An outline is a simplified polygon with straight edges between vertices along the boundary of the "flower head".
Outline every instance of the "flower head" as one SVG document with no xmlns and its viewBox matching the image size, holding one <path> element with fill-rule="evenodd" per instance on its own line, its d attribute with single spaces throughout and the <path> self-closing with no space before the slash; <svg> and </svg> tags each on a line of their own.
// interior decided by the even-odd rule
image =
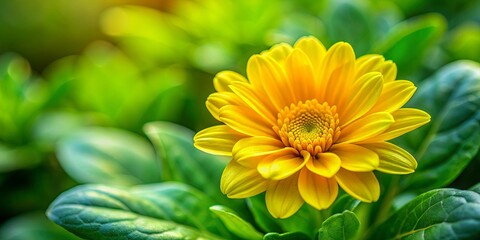
<svg viewBox="0 0 480 240">
<path fill-rule="evenodd" d="M 205 152 L 233 157 L 222 174 L 221 189 L 229 198 L 247 198 L 266 191 L 266 206 L 274 217 L 285 218 L 294 214 L 305 202 L 318 209 L 328 208 L 336 199 L 339 186 L 353 197 L 365 202 L 375 202 L 380 196 L 379 184 L 374 174 L 375 170 L 392 174 L 409 174 L 418 166 L 413 156 L 403 149 L 387 141 L 428 123 L 431 117 L 420 109 L 401 108 L 411 97 L 417 88 L 408 80 L 396 80 L 396 65 L 391 61 L 386 61 L 381 55 L 368 55 L 356 58 L 353 49 L 348 43 L 339 42 L 327 50 L 315 37 L 303 37 L 293 47 L 287 44 L 279 44 L 260 54 L 251 57 L 247 66 L 247 79 L 232 71 L 219 72 L 214 79 L 214 85 L 217 92 L 210 95 L 206 104 L 212 115 L 223 124 L 202 130 L 195 137 L 195 146 Z"/>
</svg>

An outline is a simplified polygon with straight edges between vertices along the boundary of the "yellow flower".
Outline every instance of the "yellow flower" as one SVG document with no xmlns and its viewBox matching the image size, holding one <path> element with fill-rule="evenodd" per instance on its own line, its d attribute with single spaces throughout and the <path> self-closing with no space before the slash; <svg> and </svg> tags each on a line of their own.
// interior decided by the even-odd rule
<svg viewBox="0 0 480 240">
<path fill-rule="evenodd" d="M 231 198 L 247 198 L 266 191 L 266 206 L 273 217 L 284 218 L 291 216 L 306 202 L 317 209 L 327 209 L 336 199 L 339 185 L 346 192 L 355 198 L 365 202 L 373 202 L 379 198 L 380 188 L 373 170 L 393 174 L 407 174 L 415 171 L 417 164 L 413 156 L 403 149 L 387 141 L 419 127 L 430 121 L 430 116 L 421 110 L 402 107 L 411 97 L 417 88 L 408 80 L 396 80 L 396 65 L 379 55 L 367 55 L 356 59 L 353 49 L 348 43 L 340 42 L 326 50 L 320 41 L 313 37 L 303 37 L 293 47 L 283 43 L 250 58 L 247 67 L 248 80 L 239 74 L 231 71 L 220 72 L 214 79 L 214 86 L 217 92 L 210 95 L 206 103 L 208 109 L 215 118 L 225 124 L 208 128 L 198 132 L 194 139 L 196 148 L 212 154 L 233 156 L 224 171 L 221 180 L 221 191 Z"/>
</svg>

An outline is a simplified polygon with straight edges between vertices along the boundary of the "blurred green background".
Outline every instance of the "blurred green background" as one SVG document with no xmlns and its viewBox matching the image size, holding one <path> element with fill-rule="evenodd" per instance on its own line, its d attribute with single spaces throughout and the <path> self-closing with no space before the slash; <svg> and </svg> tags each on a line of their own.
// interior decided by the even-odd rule
<svg viewBox="0 0 480 240">
<path fill-rule="evenodd" d="M 79 177 L 62 158 L 67 150 L 61 147 L 72 137 L 93 127 L 103 127 L 90 131 L 114 138 L 117 130 L 139 141 L 146 141 L 141 129 L 145 123 L 160 120 L 170 121 L 197 131 L 216 123 L 203 105 L 209 93 L 213 92 L 212 79 L 220 70 L 233 70 L 244 74 L 248 57 L 280 42 L 294 43 L 300 36 L 314 35 L 328 47 L 338 41 L 347 41 L 353 46 L 358 56 L 368 53 L 379 53 L 397 63 L 399 79 L 409 79 L 418 84 L 440 67 L 461 58 L 480 62 L 480 1 L 469 0 L 449 1 L 398 0 L 324 1 L 188 0 L 106 0 L 102 1 L 86 0 L 5 0 L 0 3 L 0 239 L 27 239 L 25 233 L 36 233 L 51 229 L 58 230 L 58 238 L 74 238 L 46 220 L 43 213 L 49 204 L 59 193 L 80 183 L 96 182 L 92 177 L 98 172 L 88 172 Z M 480 179 L 471 171 L 466 171 L 452 185 L 466 188 Z M 158 177 L 152 176 L 120 182 L 112 180 L 111 184 L 130 185 L 157 181 Z M 480 160 L 478 155 L 469 169 L 478 169 Z M 103 172 L 114 171 L 108 167 L 102 168 L 100 158 L 96 166 Z M 74 152 L 84 146 L 79 142 Z M 107 128 L 113 132 L 103 132 Z"/>
</svg>

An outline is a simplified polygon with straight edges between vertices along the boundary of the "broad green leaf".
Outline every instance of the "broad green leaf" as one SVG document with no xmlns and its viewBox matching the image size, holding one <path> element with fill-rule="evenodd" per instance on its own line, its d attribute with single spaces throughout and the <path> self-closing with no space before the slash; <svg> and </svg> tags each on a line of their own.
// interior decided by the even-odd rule
<svg viewBox="0 0 480 240">
<path fill-rule="evenodd" d="M 217 215 L 227 228 L 229 230 L 237 236 L 243 239 L 253 240 L 256 239 L 262 239 L 262 234 L 257 231 L 252 225 L 241 218 L 235 212 L 228 208 L 220 205 L 216 205 L 209 208 L 213 213 Z"/>
<path fill-rule="evenodd" d="M 331 216 L 324 221 L 318 233 L 318 240 L 346 240 L 354 238 L 360 226 L 360 222 L 354 212 L 349 211 L 345 211 L 342 213 L 338 213 Z"/>
<path fill-rule="evenodd" d="M 264 236 L 263 240 L 310 240 L 311 238 L 307 235 L 301 232 L 289 232 L 287 233 L 281 233 L 283 234 L 275 233 L 268 233 Z"/>
<path fill-rule="evenodd" d="M 226 198 L 220 191 L 220 177 L 227 162 L 226 158 L 208 154 L 200 151 L 193 146 L 193 131 L 179 125 L 167 122 L 153 122 L 145 125 L 144 130 L 153 143 L 162 162 L 163 170 L 163 176 L 166 181 L 179 181 L 190 185 L 204 192 L 215 200 L 222 204 L 233 208 L 240 213 L 245 213 L 245 207 L 243 201 L 237 201 Z M 238 207 L 244 207 L 239 210 Z"/>
<path fill-rule="evenodd" d="M 399 70 L 399 78 L 403 78 L 416 69 L 422 62 L 425 57 L 427 52 L 439 39 L 443 34 L 446 28 L 446 22 L 443 16 L 436 14 L 427 14 L 402 22 L 395 26 L 385 38 L 378 43 L 373 51 L 384 55 L 386 59 L 392 60 L 396 63 Z"/>
<path fill-rule="evenodd" d="M 400 137 L 396 141 L 414 155 L 418 161 L 418 167 L 416 172 L 404 178 L 403 188 L 419 192 L 448 185 L 459 175 L 477 153 L 480 147 L 480 65 L 476 63 L 467 61 L 459 61 L 451 64 L 441 69 L 429 79 L 425 80 L 407 106 L 422 109 L 431 114 L 431 121 L 428 125 Z"/>
<path fill-rule="evenodd" d="M 57 151 L 57 158 L 64 169 L 72 178 L 81 183 L 97 183 L 119 185 L 130 185 L 157 182 L 161 180 L 161 168 L 160 164 L 156 159 L 152 146 L 144 139 L 137 135 L 124 130 L 109 128 L 83 128 L 82 129 L 60 141 Z"/>
<path fill-rule="evenodd" d="M 6 221 L 0 228 L 0 239 L 5 240 L 26 240 L 30 239 L 41 240 L 64 239 L 75 240 L 80 240 L 76 236 L 48 220 L 44 213 L 30 213 L 17 216 Z"/>
<path fill-rule="evenodd" d="M 452 189 L 436 189 L 420 195 L 391 216 L 387 221 L 377 228 L 376 232 L 371 239 L 381 239 L 385 240 L 394 239 L 480 239 L 480 194 L 471 191 Z"/>
<path fill-rule="evenodd" d="M 99 185 L 83 185 L 70 190 L 62 194 L 52 203 L 47 212 L 48 217 L 54 222 L 81 237 L 92 239 L 171 239 L 220 239 L 212 233 L 219 233 L 228 238 L 229 234 L 218 219 L 207 209 L 212 203 L 210 199 L 197 190 L 180 183 L 162 183 L 131 188 L 116 188 Z"/>
</svg>

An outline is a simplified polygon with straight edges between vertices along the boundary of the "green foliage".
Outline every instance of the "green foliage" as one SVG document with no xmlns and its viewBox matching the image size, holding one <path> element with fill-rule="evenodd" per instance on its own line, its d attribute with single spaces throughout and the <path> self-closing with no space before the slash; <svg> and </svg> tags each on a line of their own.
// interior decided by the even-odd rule
<svg viewBox="0 0 480 240">
<path fill-rule="evenodd" d="M 83 238 L 98 239 L 194 239 L 200 238 L 221 239 L 208 231 L 228 235 L 220 221 L 207 209 L 212 203 L 204 194 L 188 186 L 178 183 L 163 183 L 127 189 L 117 188 L 99 185 L 86 185 L 74 188 L 62 194 L 50 207 L 47 214 L 51 220 Z"/>
<path fill-rule="evenodd" d="M 39 163 L 42 159 L 37 156 L 38 152 L 31 144 L 28 134 L 28 130 L 32 124 L 33 119 L 40 114 L 46 103 L 49 97 L 49 90 L 47 85 L 39 79 L 32 76 L 30 66 L 26 60 L 15 54 L 5 54 L 0 56 L 0 125 L 2 130 L 0 132 L 0 172 L 6 172 L 18 169 L 30 167 Z"/>
<path fill-rule="evenodd" d="M 480 1 L 363 0 L 357 1 L 267 1 L 246 0 L 152 1 L 140 0 L 129 6 L 123 1 L 108 1 L 89 4 L 56 0 L 45 3 L 37 0 L 28 5 L 13 1 L 0 1 L 0 152 L 0 221 L 8 220 L 0 228 L 0 239 L 79 239 L 74 235 L 89 239 L 263 239 L 270 240 L 309 239 L 480 239 L 480 186 L 477 172 L 480 162 L 480 64 L 469 61 L 453 61 L 463 59 L 480 61 Z M 417 172 L 404 176 L 378 175 L 382 194 L 376 204 L 361 203 L 342 191 L 329 209 L 316 210 L 306 204 L 293 216 L 287 219 L 274 219 L 267 210 L 263 193 L 245 200 L 229 199 L 220 192 L 219 184 L 223 169 L 230 158 L 215 156 L 197 150 L 193 145 L 193 131 L 182 126 L 197 130 L 216 124 L 203 105 L 207 95 L 213 91 L 211 82 L 214 74 L 222 70 L 234 70 L 244 74 L 248 58 L 279 42 L 293 43 L 306 34 L 316 36 L 328 47 L 339 41 L 347 41 L 354 47 L 356 56 L 377 52 L 397 64 L 397 79 L 414 80 L 419 90 L 406 106 L 425 110 L 433 117 L 428 125 L 392 141 L 408 150 L 418 161 Z M 43 210 L 57 196 L 47 212 L 50 222 L 40 214 L 15 215 L 32 210 Z M 93 183 L 102 185 L 81 185 L 59 194 L 77 183 Z M 12 50 L 21 52 L 29 61 L 13 53 L 3 53 Z M 451 187 L 471 190 L 443 189 L 439 187 Z M 142 136 L 142 126 L 150 142 Z"/>
<path fill-rule="evenodd" d="M 338 213 L 331 216 L 323 222 L 321 227 L 318 233 L 318 240 L 340 240 L 353 239 L 359 229 L 360 223 L 354 212 L 349 211 L 345 211 L 342 213 Z"/>
<path fill-rule="evenodd" d="M 226 227 L 233 233 L 237 236 L 243 239 L 252 239 L 250 240 L 258 239 L 262 239 L 262 234 L 255 230 L 255 229 L 252 225 L 241 218 L 234 212 L 226 207 L 220 205 L 217 205 L 210 207 L 210 210 L 219 217 Z"/>
<path fill-rule="evenodd" d="M 58 159 L 64 170 L 79 183 L 97 183 L 128 186 L 137 184 L 150 183 L 161 181 L 161 166 L 155 157 L 153 147 L 144 139 L 137 135 L 124 130 L 108 128 L 95 128 L 84 128 L 62 140 L 58 145 L 57 154 Z"/>
<path fill-rule="evenodd" d="M 477 192 L 453 189 L 437 189 L 425 193 L 417 197 L 394 214 L 383 224 L 378 229 L 372 239 L 436 239 L 478 239 L 480 236 L 480 196 Z"/>
<path fill-rule="evenodd" d="M 417 69 L 425 58 L 427 53 L 435 44 L 443 34 L 446 28 L 446 24 L 445 20 L 441 15 L 435 14 L 429 14 L 405 21 L 395 26 L 382 41 L 377 44 L 373 51 L 384 55 L 386 59 L 394 60 L 399 70 L 399 79 L 406 77 L 416 69 Z"/>
<path fill-rule="evenodd" d="M 404 188 L 410 190 L 419 192 L 445 186 L 453 181 L 464 169 L 478 152 L 480 147 L 480 66 L 476 63 L 466 61 L 453 63 L 443 68 L 429 79 L 425 80 L 407 106 L 420 108 L 426 110 L 432 117 L 431 123 L 414 132 L 408 133 L 397 140 L 418 159 L 419 165 L 417 171 L 405 178 Z"/>
<path fill-rule="evenodd" d="M 276 233 L 269 233 L 265 235 L 263 239 L 266 240 L 307 240 L 311 238 L 309 237 L 303 233 L 299 232 L 289 232 L 287 233 L 280 234 Z"/>
<path fill-rule="evenodd" d="M 48 220 L 44 213 L 38 212 L 30 213 L 17 216 L 4 223 L 0 229 L 0 239 L 5 240 L 22 240 L 31 239 L 42 240 L 63 239 L 77 240 L 81 239 L 52 222 Z"/>
<path fill-rule="evenodd" d="M 244 203 L 229 200 L 221 193 L 219 188 L 221 175 L 223 170 L 227 163 L 227 158 L 216 156 L 205 153 L 197 149 L 193 145 L 193 140 L 194 132 L 184 127 L 174 124 L 166 122 L 154 122 L 145 125 L 145 131 L 157 150 L 157 153 L 162 162 L 164 179 L 167 181 L 176 181 L 188 184 L 206 193 L 207 195 L 225 205 L 235 208 L 241 208 Z"/>
</svg>

